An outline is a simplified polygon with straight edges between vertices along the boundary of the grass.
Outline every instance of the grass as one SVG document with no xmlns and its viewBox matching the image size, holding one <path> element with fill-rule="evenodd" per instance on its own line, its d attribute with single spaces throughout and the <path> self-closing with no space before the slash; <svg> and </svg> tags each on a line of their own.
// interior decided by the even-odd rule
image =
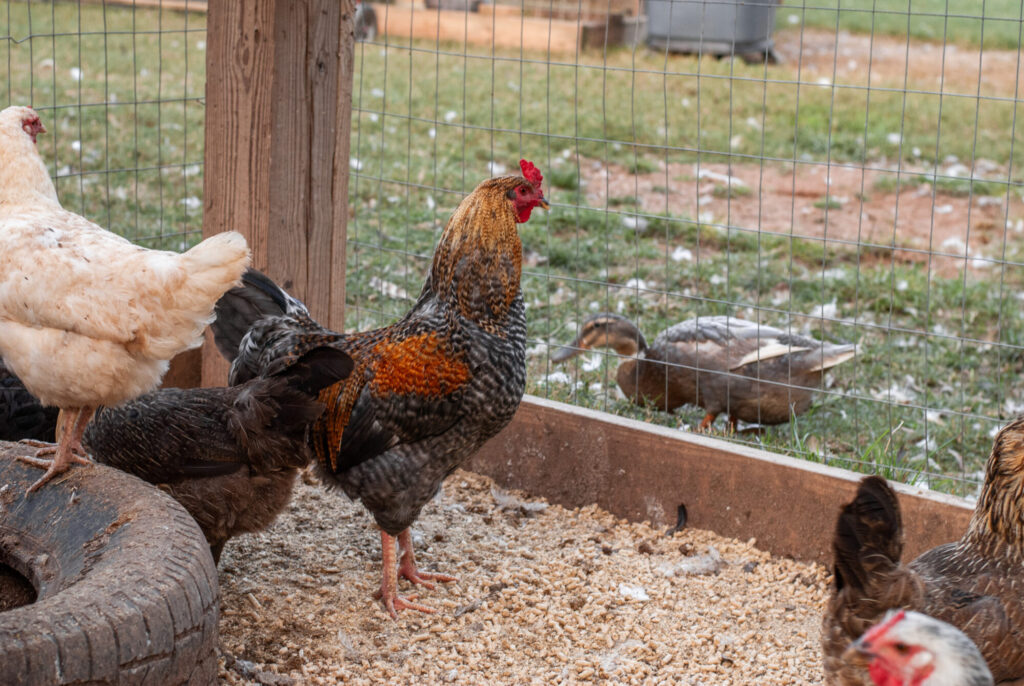
<svg viewBox="0 0 1024 686">
<path fill-rule="evenodd" d="M 983 3 L 978 0 L 788 0 L 777 9 L 777 27 L 782 28 L 802 24 L 821 29 L 903 36 L 909 34 L 913 38 L 989 48 L 1016 49 L 1020 43 L 1022 13 L 1020 0 L 987 0 Z"/>
<path fill-rule="evenodd" d="M 825 210 L 826 209 L 832 210 L 833 209 L 837 210 L 842 209 L 843 205 L 842 201 L 832 196 L 826 196 L 813 203 L 814 208 Z"/>
<path fill-rule="evenodd" d="M 581 318 L 594 311 L 613 310 L 635 319 L 649 339 L 670 324 L 695 315 L 735 314 L 831 340 L 859 342 L 862 354 L 836 369 L 809 413 L 762 435 L 729 437 L 820 462 L 871 471 L 953 492 L 970 493 L 991 444 L 990 431 L 1017 410 L 1013 389 L 1024 368 L 1024 331 L 1014 294 L 1024 290 L 1023 247 L 1007 244 L 1007 265 L 945 279 L 891 251 L 758 233 L 750 227 L 716 225 L 714 218 L 642 213 L 640 191 L 632 182 L 608 188 L 606 206 L 594 206 L 583 173 L 611 167 L 658 177 L 667 163 L 758 163 L 764 158 L 894 165 L 893 131 L 907 151 L 916 146 L 938 157 L 982 158 L 1019 169 L 1023 147 L 1007 145 L 1017 103 L 953 97 L 938 99 L 901 91 L 902 80 L 874 83 L 869 105 L 863 90 L 798 82 L 795 65 L 763 66 L 622 49 L 581 55 L 579 64 L 498 50 L 477 55 L 461 46 L 392 42 L 357 45 L 352 147 L 348 265 L 349 327 L 365 328 L 393 320 L 412 303 L 385 295 L 387 283 L 418 294 L 442 223 L 463 195 L 495 168 L 526 156 L 542 167 L 553 209 L 519 227 L 526 252 L 523 285 L 529 316 L 529 392 L 669 426 L 694 426 L 702 413 L 693 407 L 668 416 L 620 400 L 614 385 L 616 357 L 581 358 L 555 369 L 543 347 L 571 341 Z M 196 240 L 201 223 L 204 75 L 203 16 L 70 3 L 10 5 L 1 30 L 13 39 L 0 57 L 11 77 L 1 86 L 4 101 L 34 104 L 52 131 L 41 144 L 65 205 L 149 246 L 180 248 Z M 939 179 L 915 171 L 901 176 L 902 183 L 937 183 L 943 193 L 971 192 L 971 180 Z M 1010 178 L 974 180 L 974 194 L 1004 195 Z M 951 74 L 946 86 L 952 93 L 973 93 L 977 85 Z M 668 194 L 676 181 L 666 174 L 656 187 Z M 825 14 L 800 9 L 808 25 Z M 750 190 L 713 190 L 741 199 Z M 876 13 L 877 31 L 894 16 Z M 780 21 L 799 7 L 781 7 Z M 996 33 L 986 25 L 986 47 Z"/>
<path fill-rule="evenodd" d="M 1011 188 L 1018 194 L 1022 191 L 1019 183 L 1008 183 L 1004 181 L 964 178 L 953 178 L 946 176 L 927 174 L 907 174 L 897 179 L 896 175 L 879 176 L 872 185 L 875 189 L 887 192 L 915 188 L 924 185 L 934 185 L 936 192 L 952 196 L 991 196 L 1004 197 Z"/>
<path fill-rule="evenodd" d="M 952 156 L 964 161 L 983 158 L 1017 169 L 1024 165 L 1024 145 L 1007 145 L 1018 111 L 1012 92 L 976 100 L 977 79 L 954 71 L 945 76 L 945 98 L 930 94 L 936 84 L 911 79 L 904 88 L 902 71 L 889 77 L 874 73 L 870 93 L 855 83 L 817 84 L 798 74 L 798 64 L 764 66 L 616 48 L 606 55 L 584 51 L 578 64 L 538 54 L 521 63 L 517 52 L 495 50 L 496 55 L 461 54 L 462 49 L 419 42 L 406 47 L 396 38 L 386 49 L 374 44 L 357 48 L 353 153 L 363 163 L 362 174 L 392 179 L 399 164 L 404 178 L 425 179 L 432 185 L 466 191 L 472 180 L 488 173 L 490 160 L 514 159 L 521 153 L 541 160 L 570 183 L 578 157 L 603 160 L 620 165 L 629 173 L 652 173 L 670 162 L 739 162 L 764 158 L 824 163 L 887 161 L 885 167 L 895 169 L 898 155 L 920 165 Z"/>
</svg>

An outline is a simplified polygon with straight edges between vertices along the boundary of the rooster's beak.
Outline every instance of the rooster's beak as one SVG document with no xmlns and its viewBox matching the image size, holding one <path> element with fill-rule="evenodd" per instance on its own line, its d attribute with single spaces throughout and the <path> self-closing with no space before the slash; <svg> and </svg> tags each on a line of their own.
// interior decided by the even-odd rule
<svg viewBox="0 0 1024 686">
<path fill-rule="evenodd" d="M 550 208 L 549 204 L 543 196 L 542 195 L 538 202 L 538 204 L 541 208 L 545 210 L 549 210 Z"/>
</svg>

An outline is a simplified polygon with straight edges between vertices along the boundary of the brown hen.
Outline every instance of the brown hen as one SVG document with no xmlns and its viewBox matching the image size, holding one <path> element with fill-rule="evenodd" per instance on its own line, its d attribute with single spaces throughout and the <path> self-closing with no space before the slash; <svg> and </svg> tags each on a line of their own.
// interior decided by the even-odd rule
<svg viewBox="0 0 1024 686">
<path fill-rule="evenodd" d="M 542 176 L 530 162 L 522 161 L 523 176 L 505 176 L 484 181 L 460 203 L 441 234 L 424 287 L 415 305 L 401 320 L 385 328 L 345 335 L 328 331 L 311 319 L 305 307 L 260 273 L 250 270 L 243 278 L 243 285 L 228 292 L 218 305 L 214 332 L 219 348 L 232 362 L 230 383 L 241 383 L 276 365 L 285 364 L 310 346 L 331 345 L 349 353 L 356 365 L 349 379 L 320 393 L 327 410 L 313 425 L 310 439 L 323 480 L 363 503 L 381 528 L 383 572 L 379 595 L 392 617 L 402 608 L 433 611 L 397 593 L 397 575 L 431 589 L 431 581 L 453 581 L 451 576 L 421 572 L 415 564 L 409 528 L 445 478 L 512 419 L 525 389 L 525 310 L 520 286 L 522 247 L 515 224 L 527 221 L 534 206 L 548 207 L 541 189 Z M 396 537 L 401 550 L 399 561 L 395 557 Z"/>
<path fill-rule="evenodd" d="M 181 503 L 199 525 L 207 539 L 216 563 L 226 541 L 243 533 L 257 532 L 269 526 L 289 501 L 298 470 L 307 466 L 313 457 L 306 443 L 308 427 L 325 409 L 316 396 L 321 389 L 347 377 L 353 361 L 340 350 L 317 348 L 277 375 L 255 378 L 243 384 L 222 388 L 161 389 L 143 395 L 124 405 L 99 409 L 86 430 L 83 441 L 97 462 L 121 469 L 160 487 Z"/>
<path fill-rule="evenodd" d="M 882 477 L 873 476 L 864 478 L 853 501 L 844 507 L 838 520 L 834 542 L 835 562 L 835 589 L 824 616 L 822 638 L 827 683 L 852 686 L 872 683 L 863 667 L 844 662 L 841 657 L 848 646 L 893 607 L 919 611 L 958 627 L 978 646 L 997 682 L 1024 677 L 1024 469 L 1024 417 L 1019 417 L 1003 428 L 996 437 L 986 470 L 986 477 L 970 526 L 960 541 L 933 548 L 906 565 L 901 564 L 903 533 L 897 496 Z"/>
</svg>

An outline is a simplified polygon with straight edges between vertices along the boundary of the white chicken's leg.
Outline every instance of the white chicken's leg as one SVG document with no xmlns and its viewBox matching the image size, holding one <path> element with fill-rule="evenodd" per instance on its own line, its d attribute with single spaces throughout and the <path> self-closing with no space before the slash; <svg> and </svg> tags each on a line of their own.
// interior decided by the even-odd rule
<svg viewBox="0 0 1024 686">
<path fill-rule="evenodd" d="M 19 460 L 28 464 L 46 469 L 44 475 L 27 490 L 30 494 L 58 475 L 68 470 L 74 463 L 91 464 L 82 445 L 82 439 L 86 427 L 94 412 L 94 408 L 68 408 L 58 443 L 54 445 L 45 445 L 37 450 L 34 456 L 17 456 Z M 41 456 L 54 454 L 53 459 L 46 459 Z"/>
</svg>

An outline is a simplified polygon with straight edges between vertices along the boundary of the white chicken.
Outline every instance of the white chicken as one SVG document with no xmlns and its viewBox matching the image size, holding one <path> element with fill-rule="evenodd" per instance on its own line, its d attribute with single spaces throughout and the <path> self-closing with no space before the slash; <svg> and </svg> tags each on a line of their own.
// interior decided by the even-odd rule
<svg viewBox="0 0 1024 686">
<path fill-rule="evenodd" d="M 88 463 L 80 440 L 97 405 L 116 405 L 157 387 L 173 355 L 201 344 L 203 328 L 212 320 L 214 305 L 223 293 L 238 283 L 249 262 L 249 248 L 239 233 L 226 232 L 207 239 L 183 254 L 144 249 L 61 207 L 57 194 L 36 146 L 36 136 L 46 130 L 32 108 L 14 106 L 0 111 L 0 352 L 7 366 L 43 404 L 60 407 L 68 416 L 56 445 L 34 443 L 35 454 L 22 457 L 24 461 L 48 470 L 29 490 L 33 491 L 77 462 Z"/>
<path fill-rule="evenodd" d="M 877 686 L 993 686 L 993 677 L 978 648 L 964 633 L 951 625 L 924 614 L 906 610 L 890 610 L 882 621 L 867 631 L 845 651 L 844 659 L 855 659 L 857 653 L 868 658 L 868 673 Z"/>
</svg>

